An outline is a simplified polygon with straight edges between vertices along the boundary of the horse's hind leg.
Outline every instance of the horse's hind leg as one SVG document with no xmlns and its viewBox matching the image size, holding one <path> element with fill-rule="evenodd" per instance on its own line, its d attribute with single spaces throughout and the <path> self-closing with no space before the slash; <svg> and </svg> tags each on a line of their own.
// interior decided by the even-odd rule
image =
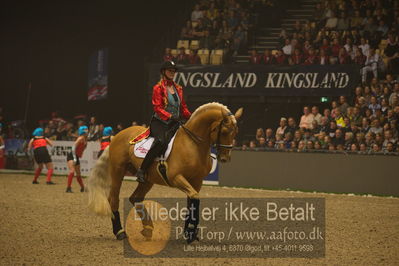
<svg viewBox="0 0 399 266">
<path fill-rule="evenodd" d="M 145 204 L 140 204 L 138 203 L 142 203 L 147 193 L 149 192 L 153 185 L 153 183 L 147 182 L 145 183 L 138 183 L 138 185 L 135 190 L 129 198 L 129 200 L 133 205 L 135 208 L 137 213 L 140 217 L 143 225 L 143 229 L 141 232 L 143 236 L 147 239 L 151 239 L 152 235 L 153 228 L 153 223 L 151 218 L 147 210 L 144 205 Z"/>
<path fill-rule="evenodd" d="M 115 166 L 111 164 L 110 167 L 110 172 L 112 180 L 111 187 L 108 200 L 110 204 L 113 215 L 112 221 L 113 231 L 114 234 L 119 241 L 127 237 L 126 234 L 122 228 L 121 224 L 119 210 L 118 212 L 119 206 L 119 198 L 120 190 L 123 178 L 126 170 L 125 167 L 119 166 Z"/>
</svg>

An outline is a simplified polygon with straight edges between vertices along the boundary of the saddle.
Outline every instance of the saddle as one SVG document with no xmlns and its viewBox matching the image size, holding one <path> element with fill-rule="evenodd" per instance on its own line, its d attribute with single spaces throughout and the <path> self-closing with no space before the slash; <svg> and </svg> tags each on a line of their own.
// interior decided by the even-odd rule
<svg viewBox="0 0 399 266">
<path fill-rule="evenodd" d="M 143 132 L 129 141 L 129 144 L 134 145 L 134 155 L 139 158 L 144 158 L 150 149 L 154 141 L 154 138 L 150 136 L 150 129 L 148 128 Z M 176 132 L 171 139 L 166 150 L 164 154 L 156 159 L 156 161 L 162 160 L 166 161 L 169 156 L 172 149 L 175 137 L 177 132 Z"/>
</svg>

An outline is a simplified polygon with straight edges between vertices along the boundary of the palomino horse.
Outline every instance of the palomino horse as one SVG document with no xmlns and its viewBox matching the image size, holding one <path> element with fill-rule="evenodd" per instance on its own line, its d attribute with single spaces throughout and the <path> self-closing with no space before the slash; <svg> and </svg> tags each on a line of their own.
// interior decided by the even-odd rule
<svg viewBox="0 0 399 266">
<path fill-rule="evenodd" d="M 241 117 L 243 111 L 242 107 L 233 115 L 224 105 L 217 103 L 209 103 L 199 107 L 192 115 L 185 125 L 178 129 L 171 153 L 167 160 L 167 173 L 169 185 L 183 191 L 188 197 L 188 207 L 199 209 L 199 193 L 202 186 L 203 178 L 207 176 L 212 166 L 212 161 L 210 156 L 211 146 L 215 146 L 217 150 L 217 159 L 222 162 L 230 161 L 231 152 L 233 141 L 238 131 L 236 119 Z M 121 131 L 113 138 L 110 145 L 101 156 L 92 170 L 88 179 L 89 201 L 89 207 L 98 214 L 112 217 L 113 232 L 118 240 L 127 237 L 121 225 L 119 213 L 119 194 L 123 178 L 127 170 L 135 174 L 143 159 L 135 157 L 133 151 L 134 146 L 128 143 L 146 129 L 142 127 L 134 126 Z M 142 202 L 154 184 L 167 185 L 166 181 L 158 174 L 155 162 L 148 171 L 145 184 L 140 182 L 128 200 L 137 208 L 142 208 L 139 214 L 142 219 L 143 227 L 142 234 L 151 239 L 153 227 L 151 218 L 144 219 L 142 215 L 146 213 L 144 204 L 136 204 Z M 185 234 L 189 243 L 197 239 L 197 229 L 199 218 L 198 211 L 193 211 L 187 218 L 185 222 Z"/>
</svg>

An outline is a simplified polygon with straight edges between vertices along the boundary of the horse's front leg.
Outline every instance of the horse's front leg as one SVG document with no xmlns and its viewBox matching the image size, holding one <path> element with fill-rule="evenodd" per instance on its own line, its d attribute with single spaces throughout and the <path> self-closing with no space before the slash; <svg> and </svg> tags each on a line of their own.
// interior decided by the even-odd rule
<svg viewBox="0 0 399 266">
<path fill-rule="evenodd" d="M 137 213 L 141 219 L 143 225 L 143 229 L 140 233 L 148 240 L 152 238 L 152 233 L 154 228 L 152 219 L 148 213 L 148 212 L 143 203 L 143 201 L 146 195 L 152 187 L 153 185 L 154 184 L 147 181 L 146 183 L 138 183 L 138 185 L 135 190 L 129 198 L 129 201 L 132 203 L 135 208 Z"/>
<path fill-rule="evenodd" d="M 198 234 L 198 226 L 200 218 L 199 211 L 200 202 L 199 198 L 199 194 L 187 180 L 183 175 L 178 175 L 172 179 L 172 185 L 187 194 L 187 205 L 188 213 L 186 217 L 184 231 L 185 236 L 188 244 L 189 244 L 195 240 L 199 240 L 197 236 Z"/>
</svg>

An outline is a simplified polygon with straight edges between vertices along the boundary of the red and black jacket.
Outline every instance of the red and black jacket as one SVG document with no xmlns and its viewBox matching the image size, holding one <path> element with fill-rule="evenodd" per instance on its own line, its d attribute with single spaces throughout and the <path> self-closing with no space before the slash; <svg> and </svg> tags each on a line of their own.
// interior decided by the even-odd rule
<svg viewBox="0 0 399 266">
<path fill-rule="evenodd" d="M 163 79 L 156 84 L 153 88 L 152 102 L 154 111 L 158 116 L 161 119 L 165 121 L 169 120 L 171 118 L 172 114 L 166 111 L 165 108 L 168 102 L 167 91 L 166 85 L 174 86 L 177 92 L 180 99 L 180 112 L 182 117 L 186 119 L 190 119 L 191 113 L 188 109 L 183 96 L 183 92 L 182 87 L 173 81 L 170 81 Z"/>
</svg>

